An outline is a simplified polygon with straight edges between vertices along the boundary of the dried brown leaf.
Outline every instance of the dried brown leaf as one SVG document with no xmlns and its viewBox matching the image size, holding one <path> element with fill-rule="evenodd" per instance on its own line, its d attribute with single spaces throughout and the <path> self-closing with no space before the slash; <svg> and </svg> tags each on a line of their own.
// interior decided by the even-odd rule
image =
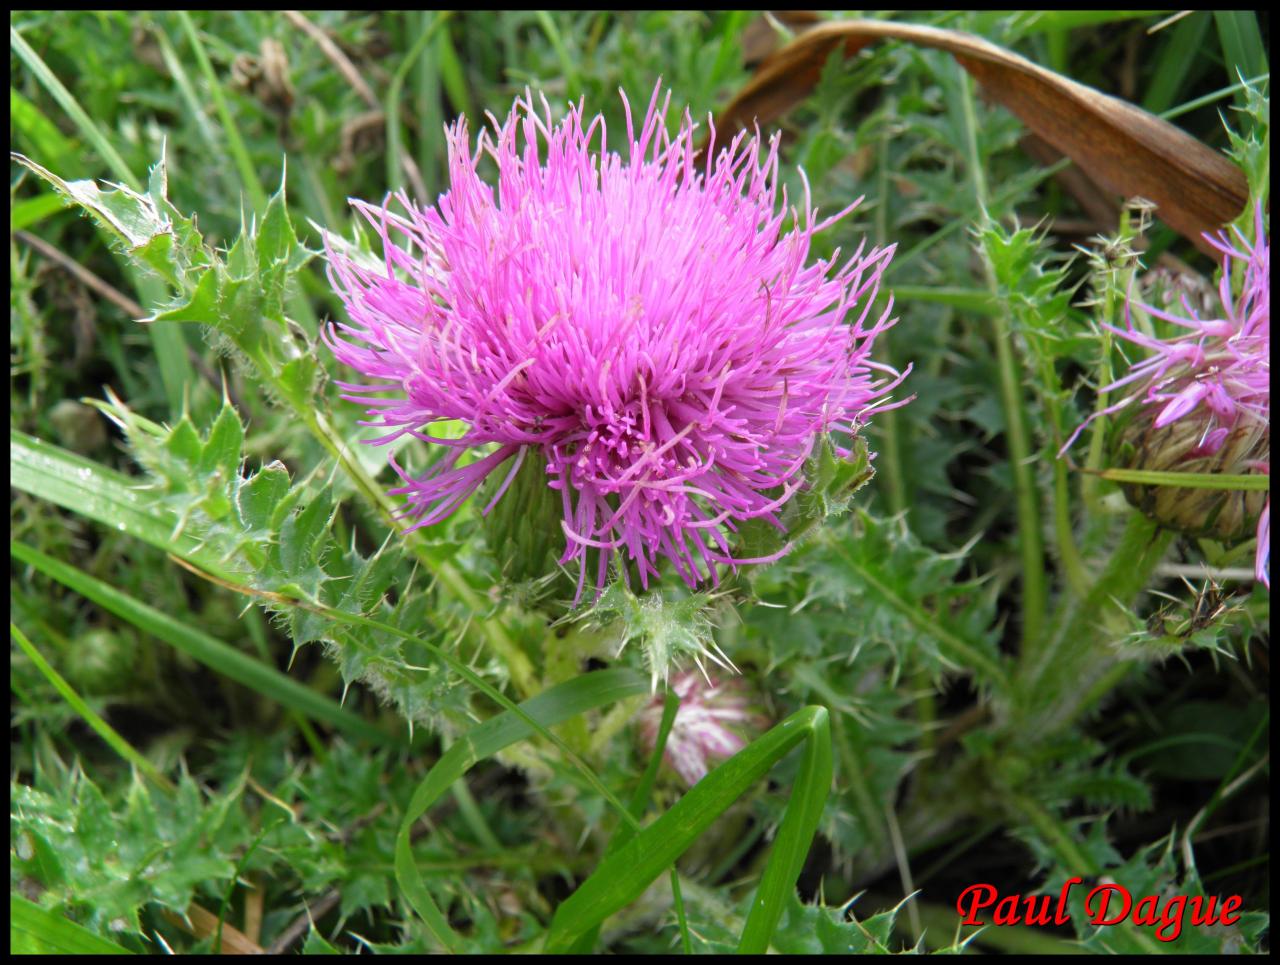
<svg viewBox="0 0 1280 965">
<path fill-rule="evenodd" d="M 876 40 L 894 39 L 948 51 L 983 87 L 987 95 L 1013 113 L 1036 135 L 1074 161 L 1096 182 L 1125 198 L 1139 195 L 1156 202 L 1162 220 L 1208 253 L 1213 253 L 1200 236 L 1233 221 L 1247 204 L 1247 185 L 1242 171 L 1226 157 L 1175 126 L 1131 104 L 1074 81 L 974 35 L 950 30 L 891 21 L 834 21 L 814 26 L 768 57 L 740 93 L 716 119 L 717 130 L 734 131 L 752 123 L 769 124 L 811 92 L 830 53 L 840 47 L 847 58 Z"/>
<path fill-rule="evenodd" d="M 193 902 L 188 906 L 185 916 L 179 915 L 168 909 L 162 909 L 165 918 L 173 924 L 199 939 L 214 938 L 220 934 L 221 938 L 221 954 L 232 955 L 264 954 L 264 950 L 257 943 L 252 941 L 243 933 L 220 919 L 213 913 Z"/>
<path fill-rule="evenodd" d="M 744 66 L 754 67 L 780 47 L 781 39 L 775 23 L 780 24 L 793 34 L 799 34 L 822 22 L 816 12 L 805 10 L 781 10 L 759 15 L 746 25 L 739 38 Z"/>
</svg>

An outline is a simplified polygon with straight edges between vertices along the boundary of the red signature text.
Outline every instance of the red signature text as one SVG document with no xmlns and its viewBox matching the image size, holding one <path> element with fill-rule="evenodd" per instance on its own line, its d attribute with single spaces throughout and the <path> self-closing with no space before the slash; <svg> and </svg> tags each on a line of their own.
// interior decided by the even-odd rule
<svg viewBox="0 0 1280 965">
<path fill-rule="evenodd" d="M 1128 920 L 1135 925 L 1156 927 L 1155 936 L 1166 942 L 1177 940 L 1187 922 L 1192 925 L 1237 924 L 1243 899 L 1237 895 L 1220 900 L 1214 896 L 1169 896 L 1149 895 L 1136 899 L 1123 885 L 1104 883 L 1091 888 L 1084 900 L 1084 909 L 1090 923 L 1100 926 L 1112 926 Z M 965 925 L 986 925 L 988 920 L 981 915 L 989 914 L 990 922 L 997 926 L 1022 924 L 1036 926 L 1061 925 L 1069 922 L 1068 896 L 1072 887 L 1083 884 L 1082 878 L 1072 877 L 1064 883 L 1058 895 L 1000 895 L 994 885 L 979 883 L 965 888 L 957 899 L 956 908 Z"/>
</svg>

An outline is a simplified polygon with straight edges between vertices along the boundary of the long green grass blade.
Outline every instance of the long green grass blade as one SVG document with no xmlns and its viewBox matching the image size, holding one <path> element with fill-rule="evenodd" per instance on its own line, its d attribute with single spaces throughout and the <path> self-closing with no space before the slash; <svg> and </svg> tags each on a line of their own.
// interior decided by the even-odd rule
<svg viewBox="0 0 1280 965">
<path fill-rule="evenodd" d="M 117 753 L 160 787 L 168 791 L 174 790 L 172 783 L 154 767 L 152 763 L 126 741 L 111 725 L 92 709 L 65 679 L 53 668 L 19 628 L 11 621 L 10 627 L 11 637 L 75 712 Z"/>
<path fill-rule="evenodd" d="M 831 787 L 833 773 L 832 748 L 829 713 L 823 707 L 808 707 L 792 716 L 808 714 L 802 749 L 803 756 L 795 785 L 782 822 L 775 836 L 767 865 L 740 939 L 738 951 L 744 953 L 764 953 L 788 898 L 794 895 L 795 885 L 806 859 Z"/>
<path fill-rule="evenodd" d="M 740 940 L 739 952 L 764 952 L 806 856 L 831 785 L 832 765 L 829 716 L 825 708 L 810 706 L 796 712 L 707 775 L 675 805 L 599 865 L 594 873 L 558 908 L 549 929 L 545 950 L 552 953 L 569 951 L 578 937 L 634 900 L 704 832 L 736 800 L 800 742 L 808 744 L 799 774 Z"/>
<path fill-rule="evenodd" d="M 1171 120 L 1236 93 L 1244 90 L 1248 87 L 1255 87 L 1269 81 L 1269 72 L 1263 73 L 1240 81 L 1169 109 L 1158 115 L 1164 120 Z"/>
<path fill-rule="evenodd" d="M 420 126 L 417 147 L 417 166 L 428 198 L 434 197 L 441 182 L 442 164 L 442 152 L 438 151 L 440 133 L 445 126 L 441 100 L 442 82 L 439 67 L 439 55 L 441 31 L 437 35 L 435 42 L 422 51 L 415 61 L 411 72 L 414 91 L 413 111 Z M 406 13 L 408 36 L 424 33 L 430 29 L 430 20 L 427 10 Z"/>
<path fill-rule="evenodd" d="M 963 29 L 988 37 L 1006 25 L 1012 25 L 1018 36 L 1033 36 L 1137 19 L 1150 18 L 1156 12 L 1132 10 L 1095 10 L 1048 10 L 1023 12 L 1011 14 L 1009 10 L 994 10 L 965 14 L 963 20 Z M 945 18 L 947 22 L 935 21 L 934 26 L 957 26 L 952 20 L 962 15 L 952 14 Z"/>
<path fill-rule="evenodd" d="M 233 576 L 212 554 L 202 550 L 197 540 L 185 534 L 173 535 L 178 519 L 171 513 L 154 505 L 137 489 L 138 481 L 90 460 L 11 428 L 10 473 L 13 487 L 143 541 L 164 551 L 195 562 L 216 575 L 229 579 Z"/>
<path fill-rule="evenodd" d="M 64 203 L 55 193 L 47 192 L 35 197 L 14 203 L 11 207 L 11 231 L 23 230 L 41 221 L 50 215 L 64 209 Z"/>
<path fill-rule="evenodd" d="M 159 47 L 163 60 L 173 79 L 188 114 L 208 149 L 216 151 L 220 148 L 220 143 L 215 129 L 207 116 L 204 105 L 197 96 L 194 86 L 183 62 L 177 55 L 167 33 L 157 24 L 152 33 Z M 219 172 L 224 175 L 230 175 L 230 170 L 224 166 L 219 166 Z M 229 182 L 234 183 L 234 178 L 227 177 Z"/>
<path fill-rule="evenodd" d="M 479 116 L 476 111 L 470 95 L 470 90 L 463 66 L 448 31 L 442 31 L 437 38 L 437 66 L 442 83 L 451 103 L 457 112 L 468 118 L 475 118 Z M 439 132 L 427 131 L 427 144 L 430 145 L 430 139 Z"/>
<path fill-rule="evenodd" d="M 226 677 L 236 681 L 290 709 L 296 710 L 359 739 L 380 743 L 392 740 L 390 735 L 340 706 L 333 700 L 301 684 L 262 662 L 131 597 L 74 567 L 57 560 L 21 543 L 11 541 L 11 555 L 21 562 L 33 566 L 46 575 Z"/>
<path fill-rule="evenodd" d="M 75 161 L 77 153 L 76 147 L 39 108 L 11 86 L 10 92 L 11 124 L 16 133 L 27 142 L 28 152 L 33 154 L 44 164 L 64 169 Z"/>
<path fill-rule="evenodd" d="M 195 55 L 196 63 L 205 81 L 222 125 L 228 148 L 240 176 L 242 186 L 254 211 L 265 211 L 268 201 L 267 194 L 227 104 L 225 93 L 189 13 L 179 10 L 177 14 Z"/>
<path fill-rule="evenodd" d="M 915 301 L 948 305 L 961 311 L 993 315 L 1003 310 L 998 300 L 986 290 L 939 286 L 931 287 L 927 286 L 895 285 L 893 293 L 896 302 Z"/>
<path fill-rule="evenodd" d="M 10 955 L 39 954 L 107 954 L 126 955 L 132 952 L 91 932 L 82 926 L 53 911 L 45 909 L 24 897 L 11 893 Z"/>
<path fill-rule="evenodd" d="M 575 97 L 581 86 L 578 71 L 565 43 L 564 39 L 551 13 L 545 10 L 538 10 L 535 15 L 537 22 L 550 42 L 555 52 L 556 57 L 559 62 L 567 88 Z"/>
<path fill-rule="evenodd" d="M 1128 20 L 1148 18 L 1152 16 L 1152 11 L 1138 10 L 1048 10 L 1036 13 L 1033 25 L 1028 29 L 1029 33 L 1053 30 L 1063 31 L 1102 24 L 1121 22 Z"/>
<path fill-rule="evenodd" d="M 446 751 L 417 788 L 402 821 L 395 848 L 395 867 L 397 882 L 410 903 L 444 947 L 452 951 L 460 949 L 461 939 L 453 930 L 425 888 L 414 864 L 410 834 L 413 825 L 443 794 L 475 764 L 518 742 L 533 736 L 535 730 L 525 721 L 509 710 L 473 728 Z M 611 669 L 588 673 L 552 688 L 520 704 L 520 709 L 545 729 L 588 711 L 648 691 L 649 685 L 642 675 L 626 669 Z"/>
<path fill-rule="evenodd" d="M 403 135 L 400 118 L 400 109 L 402 90 L 412 68 L 441 27 L 451 15 L 451 11 L 440 11 L 419 35 L 397 68 L 388 87 L 385 110 L 387 129 L 387 183 L 393 187 L 402 184 L 401 173 L 404 168 L 404 158 Z"/>
<path fill-rule="evenodd" d="M 1266 72 L 1269 66 L 1264 43 L 1261 35 L 1256 12 L 1248 10 L 1214 10 L 1214 19 L 1221 42 L 1229 81 L 1234 82 Z"/>
<path fill-rule="evenodd" d="M 1210 17 L 1207 11 L 1197 11 L 1184 18 L 1171 27 L 1152 72 L 1152 79 L 1142 103 L 1143 108 L 1158 115 L 1175 105 L 1182 93 L 1195 78 L 1189 75 L 1192 68 L 1197 70 L 1205 61 L 1195 57 L 1195 53 L 1202 44 L 1210 22 Z"/>
<path fill-rule="evenodd" d="M 665 696 L 663 712 L 653 750 L 649 762 L 631 799 L 628 803 L 629 812 L 638 819 L 642 816 L 649 802 L 662 761 L 668 739 L 677 715 L 680 701 L 674 691 L 668 690 Z M 619 847 L 631 838 L 636 830 L 624 823 L 615 834 L 614 841 L 610 843 L 609 850 Z"/>
<path fill-rule="evenodd" d="M 1101 471 L 1098 476 L 1116 482 L 1198 489 L 1232 491 L 1270 491 L 1269 475 L 1263 474 L 1250 475 L 1138 470 L 1114 468 Z"/>
<path fill-rule="evenodd" d="M 36 52 L 26 42 L 15 28 L 11 27 L 11 48 L 74 123 L 85 140 L 89 142 L 112 171 L 115 177 L 135 190 L 141 190 L 141 184 L 124 160 L 111 144 L 101 129 L 84 110 L 72 94 L 52 72 Z"/>
<path fill-rule="evenodd" d="M 678 711 L 679 699 L 675 692 L 668 689 L 664 702 L 664 708 L 654 748 L 645 771 L 628 805 L 630 813 L 637 819 L 642 816 L 650 798 L 664 754 L 667 741 Z M 606 846 L 604 854 L 607 857 L 632 838 L 636 832 L 630 825 L 624 823 L 618 827 Z M 574 954 L 584 954 L 592 952 L 598 939 L 600 925 L 596 925 L 581 936 L 569 951 Z M 679 896 L 678 875 L 673 867 L 672 873 L 673 890 L 682 925 L 682 937 L 685 930 L 682 902 Z"/>
</svg>

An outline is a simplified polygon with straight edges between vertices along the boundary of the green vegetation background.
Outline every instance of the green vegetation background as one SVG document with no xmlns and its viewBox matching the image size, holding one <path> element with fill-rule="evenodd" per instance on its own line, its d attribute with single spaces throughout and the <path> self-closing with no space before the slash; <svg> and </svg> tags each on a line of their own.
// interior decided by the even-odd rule
<svg viewBox="0 0 1280 965">
<path fill-rule="evenodd" d="M 743 56 L 787 32 L 752 13 L 328 13 L 306 15 L 342 58 L 329 55 L 305 25 L 282 13 L 13 13 L 10 146 L 66 182 L 100 178 L 146 193 L 179 229 L 134 259 L 24 167 L 11 166 L 11 690 L 11 870 L 14 950 L 92 949 L 104 939 L 134 951 L 204 951 L 241 940 L 279 951 L 430 950 L 441 942 L 395 873 L 397 835 L 415 789 L 452 742 L 499 709 L 476 686 L 521 700 L 602 661 L 645 670 L 658 649 L 713 631 L 776 721 L 809 704 L 829 711 L 836 773 L 813 848 L 786 857 L 804 870 L 769 941 L 776 951 L 954 948 L 968 939 L 951 910 L 961 887 L 982 880 L 1025 894 L 1077 874 L 1114 877 L 1139 892 L 1242 894 L 1248 914 L 1238 926 L 1193 930 L 1167 947 L 1140 929 L 1027 929 L 987 929 L 976 941 L 994 950 L 1252 950 L 1264 945 L 1269 901 L 1268 602 L 1246 582 L 1182 582 L 1177 564 L 1247 567 L 1250 554 L 1183 539 L 1143 572 L 1167 598 L 1125 587 L 1129 623 L 1100 640 L 1065 579 L 1050 519 L 1056 446 L 1093 404 L 1084 385 L 1100 352 L 1090 299 L 1112 309 L 1129 276 L 1135 217 L 1100 225 L 1019 148 L 1020 123 L 984 101 L 948 55 L 891 43 L 825 66 L 818 89 L 785 120 L 788 190 L 802 165 L 822 210 L 868 201 L 820 243 L 852 250 L 861 236 L 899 245 L 888 279 L 902 322 L 881 345 L 894 365 L 913 363 L 913 404 L 875 419 L 876 478 L 793 557 L 756 573 L 694 627 L 676 593 L 657 614 L 624 607 L 554 630 L 529 587 L 505 591 L 472 509 L 401 547 L 386 543 L 389 473 L 330 380 L 340 376 L 315 332 L 342 309 L 315 259 L 321 228 L 354 237 L 346 199 L 447 187 L 440 127 L 464 114 L 475 130 L 529 85 L 559 109 L 580 97 L 622 131 L 618 87 L 644 102 L 658 77 L 698 119 L 724 105 L 751 75 Z M 468 951 L 540 948 L 563 900 L 598 866 L 618 822 L 606 794 L 629 801 L 648 763 L 627 725 L 643 693 L 478 763 L 412 831 L 412 864 Z M 1160 15 L 1106 12 L 913 16 L 913 21 L 973 31 L 1064 74 L 1164 114 L 1217 149 L 1232 148 L 1223 119 L 1263 156 L 1270 144 L 1266 100 L 1237 83 L 1268 76 L 1267 23 L 1252 13 L 1195 13 L 1152 33 Z M 676 899 L 666 878 L 607 921 L 595 947 L 623 953 L 733 948 L 803 759 L 793 754 L 728 808 L 678 863 Z M 1053 657 L 1035 671 L 1019 640 L 1028 616 L 1008 412 L 996 387 L 1014 364 L 1041 506 Z M 1101 487 L 1071 517 L 1090 577 L 1151 536 L 1114 491 Z M 1215 267 L 1157 222 L 1145 235 L 1144 263 L 1177 256 L 1208 277 Z M 646 821 L 679 799 L 676 779 L 660 771 Z M 996 318 L 1011 326 L 1018 354 L 1002 361 Z M 206 324 L 134 321 L 156 311 Z M 261 325 L 236 327 L 250 296 Z M 190 572 L 175 555 L 257 599 Z"/>
</svg>

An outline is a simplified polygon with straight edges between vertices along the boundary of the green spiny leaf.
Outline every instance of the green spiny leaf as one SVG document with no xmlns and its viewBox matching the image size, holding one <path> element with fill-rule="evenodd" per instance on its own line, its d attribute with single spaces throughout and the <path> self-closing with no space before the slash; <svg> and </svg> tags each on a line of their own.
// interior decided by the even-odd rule
<svg viewBox="0 0 1280 965">
<path fill-rule="evenodd" d="M 202 476 L 220 471 L 225 479 L 235 478 L 240 464 L 244 439 L 244 429 L 236 410 L 227 401 L 223 406 L 210 432 L 197 464 Z"/>
<path fill-rule="evenodd" d="M 140 194 L 125 185 L 102 187 L 96 182 L 88 180 L 68 182 L 20 154 L 14 154 L 13 158 L 52 186 L 67 202 L 77 205 L 103 227 L 119 247 L 138 263 L 161 276 L 172 287 L 180 290 L 184 287 L 186 271 L 207 261 L 192 227 L 188 222 L 180 231 L 175 227 L 172 207 L 165 202 L 158 203 L 155 196 Z M 162 160 L 157 166 L 158 174 L 153 173 L 153 188 L 158 185 L 163 196 L 164 165 Z"/>
</svg>

